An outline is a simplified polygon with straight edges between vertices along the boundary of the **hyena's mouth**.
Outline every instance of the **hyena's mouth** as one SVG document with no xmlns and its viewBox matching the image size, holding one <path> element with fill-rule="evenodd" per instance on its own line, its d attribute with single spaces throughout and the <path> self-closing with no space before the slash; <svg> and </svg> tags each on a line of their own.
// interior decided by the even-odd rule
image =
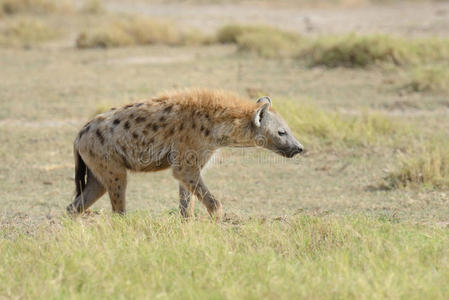
<svg viewBox="0 0 449 300">
<path fill-rule="evenodd" d="M 278 150 L 275 152 L 285 157 L 290 158 L 294 157 L 294 156 L 303 152 L 303 148 L 299 147 L 294 147 L 296 148 L 282 149 Z"/>
</svg>

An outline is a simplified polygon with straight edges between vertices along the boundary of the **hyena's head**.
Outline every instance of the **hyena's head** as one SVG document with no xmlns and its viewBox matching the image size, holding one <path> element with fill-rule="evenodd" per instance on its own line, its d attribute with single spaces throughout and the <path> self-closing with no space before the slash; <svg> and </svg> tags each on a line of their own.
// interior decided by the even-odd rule
<svg viewBox="0 0 449 300">
<path fill-rule="evenodd" d="M 271 101 L 269 97 L 262 97 L 256 101 L 260 104 L 253 116 L 253 120 L 256 130 L 255 141 L 258 146 L 268 149 L 283 156 L 290 158 L 297 154 L 303 152 L 304 148 L 295 138 L 286 122 L 274 111 L 270 111 Z"/>
</svg>

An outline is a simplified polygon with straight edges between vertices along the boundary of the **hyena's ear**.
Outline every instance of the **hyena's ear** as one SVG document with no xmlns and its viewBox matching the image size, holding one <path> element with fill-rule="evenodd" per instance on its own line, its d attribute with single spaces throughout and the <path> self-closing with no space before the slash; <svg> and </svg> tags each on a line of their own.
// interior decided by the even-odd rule
<svg viewBox="0 0 449 300">
<path fill-rule="evenodd" d="M 253 122 L 256 127 L 260 127 L 261 126 L 261 122 L 270 106 L 271 106 L 271 102 L 267 102 L 258 107 L 255 113 L 253 118 Z"/>
<path fill-rule="evenodd" d="M 268 96 L 264 96 L 260 98 L 259 98 L 256 103 L 269 103 L 270 107 L 272 103 L 271 104 L 271 100 Z"/>
</svg>

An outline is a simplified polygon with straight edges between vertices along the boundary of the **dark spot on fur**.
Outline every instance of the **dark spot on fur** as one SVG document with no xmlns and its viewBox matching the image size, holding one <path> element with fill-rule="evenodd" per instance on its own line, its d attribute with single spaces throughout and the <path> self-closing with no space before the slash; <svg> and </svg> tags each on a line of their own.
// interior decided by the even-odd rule
<svg viewBox="0 0 449 300">
<path fill-rule="evenodd" d="M 134 139 L 137 139 L 138 138 L 138 134 L 135 132 L 132 134 Z"/>
<path fill-rule="evenodd" d="M 142 122 L 146 120 L 146 117 L 139 117 L 141 116 L 137 117 L 135 120 L 137 124 L 138 123 Z"/>
<path fill-rule="evenodd" d="M 120 190 L 121 188 L 120 184 L 119 186 L 118 184 L 117 189 Z"/>
<path fill-rule="evenodd" d="M 120 123 L 120 119 L 116 119 L 113 121 L 113 125 L 118 125 Z"/>
<path fill-rule="evenodd" d="M 182 171 L 182 166 L 179 166 L 178 169 L 180 171 Z"/>
<path fill-rule="evenodd" d="M 182 131 L 184 127 L 184 125 L 182 122 L 179 127 L 179 131 Z"/>
<path fill-rule="evenodd" d="M 196 127 L 196 125 L 194 121 L 192 123 L 192 129 L 195 129 Z"/>
<path fill-rule="evenodd" d="M 203 125 L 201 125 L 200 130 L 201 131 L 203 131 L 205 129 Z"/>
<path fill-rule="evenodd" d="M 205 117 L 208 121 L 209 119 L 209 114 L 207 113 L 206 112 Z"/>
<path fill-rule="evenodd" d="M 146 128 L 151 128 L 153 125 L 150 121 L 145 127 Z"/>
<path fill-rule="evenodd" d="M 139 107 L 143 105 L 145 103 L 139 103 L 135 104 L 135 107 Z"/>
<path fill-rule="evenodd" d="M 131 118 L 134 118 L 134 113 L 132 113 L 128 116 Z"/>
<path fill-rule="evenodd" d="M 118 199 L 120 196 L 120 194 L 119 193 L 115 193 L 115 195 Z M 114 201 L 115 204 L 118 202 Z"/>
<path fill-rule="evenodd" d="M 149 144 L 152 144 L 154 142 L 154 138 L 152 138 L 149 140 Z"/>
<path fill-rule="evenodd" d="M 105 140 L 104 139 L 104 138 L 100 130 L 98 128 L 96 131 L 96 134 L 98 138 L 99 139 L 101 144 L 103 145 Z"/>
<path fill-rule="evenodd" d="M 127 169 L 131 169 L 131 166 L 126 158 L 123 154 L 120 154 L 121 158 L 123 163 Z"/>
<path fill-rule="evenodd" d="M 205 136 L 208 136 L 210 132 L 209 129 L 206 129 L 205 132 Z"/>
<path fill-rule="evenodd" d="M 172 106 L 174 105 L 171 105 L 167 106 L 164 110 L 163 109 L 164 113 L 168 113 L 172 110 Z"/>
<path fill-rule="evenodd" d="M 174 128 L 171 128 L 168 133 L 169 137 L 170 136 L 174 134 Z"/>
<path fill-rule="evenodd" d="M 194 180 L 190 180 L 189 182 L 190 184 L 194 184 L 195 183 Z"/>
<path fill-rule="evenodd" d="M 153 124 L 152 128 L 154 130 L 152 131 L 157 131 L 159 127 L 157 124 Z"/>
<path fill-rule="evenodd" d="M 130 127 L 129 121 L 126 121 L 124 125 L 124 127 L 127 131 Z"/>
<path fill-rule="evenodd" d="M 116 177 L 115 180 L 116 182 L 120 179 Z"/>
<path fill-rule="evenodd" d="M 147 130 L 143 130 L 142 133 L 144 135 L 148 135 L 148 131 Z"/>
<path fill-rule="evenodd" d="M 94 151 L 93 153 L 92 149 L 89 149 L 89 152 L 90 156 L 94 158 L 95 156 Z"/>
<path fill-rule="evenodd" d="M 163 116 L 162 115 L 159 119 L 160 123 L 161 122 L 165 121 L 165 117 Z"/>
<path fill-rule="evenodd" d="M 116 108 L 114 107 L 110 109 L 111 111 L 116 110 Z"/>
</svg>

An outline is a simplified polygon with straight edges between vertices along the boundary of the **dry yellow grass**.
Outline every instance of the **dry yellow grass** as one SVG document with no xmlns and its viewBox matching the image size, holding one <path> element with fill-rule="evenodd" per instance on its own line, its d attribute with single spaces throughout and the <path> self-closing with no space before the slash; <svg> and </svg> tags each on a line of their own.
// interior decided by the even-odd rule
<svg viewBox="0 0 449 300">
<path fill-rule="evenodd" d="M 50 40 L 57 37 L 58 33 L 55 29 L 48 25 L 43 21 L 38 19 L 30 18 L 21 18 L 16 20 L 9 24 L 4 28 L 0 32 L 0 45 L 5 46 L 28 46 L 36 44 Z"/>
<path fill-rule="evenodd" d="M 31 13 L 37 14 L 41 14 L 68 12 L 72 11 L 73 7 L 70 2 L 63 0 L 0 0 L 0 11 L 6 14 Z"/>
<path fill-rule="evenodd" d="M 103 48 L 142 45 L 161 44 L 175 46 L 190 44 L 197 44 L 206 43 L 207 39 L 195 31 L 183 32 L 173 25 L 167 22 L 155 20 L 150 18 L 142 17 L 116 17 L 115 19 L 91 30 L 86 30 L 79 35 L 76 42 L 77 48 L 93 48 L 98 47 Z"/>
</svg>

